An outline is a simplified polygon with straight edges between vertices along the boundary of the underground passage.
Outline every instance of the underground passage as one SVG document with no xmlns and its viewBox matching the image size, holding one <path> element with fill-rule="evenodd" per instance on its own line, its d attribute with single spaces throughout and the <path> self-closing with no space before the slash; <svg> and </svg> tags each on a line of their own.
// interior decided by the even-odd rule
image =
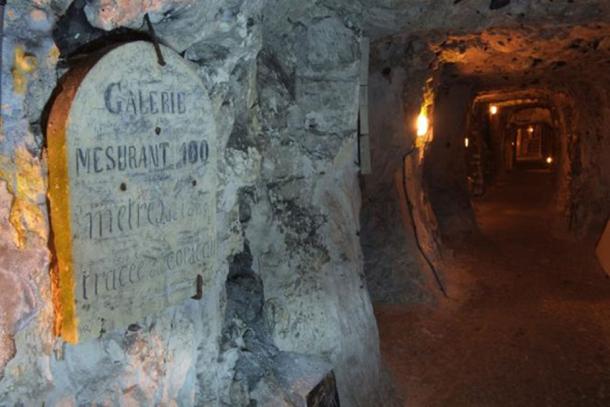
<svg viewBox="0 0 610 407">
<path fill-rule="evenodd" d="M 296 407 L 503 406 L 610 406 L 610 2 L 604 0 L 416 0 L 132 0 L 0 0 L 0 406 L 292 406 Z"/>
</svg>

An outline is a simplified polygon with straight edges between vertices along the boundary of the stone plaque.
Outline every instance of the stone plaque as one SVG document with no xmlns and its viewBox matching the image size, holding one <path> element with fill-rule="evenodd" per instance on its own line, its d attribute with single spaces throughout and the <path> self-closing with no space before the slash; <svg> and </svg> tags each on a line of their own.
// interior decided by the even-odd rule
<svg viewBox="0 0 610 407">
<path fill-rule="evenodd" d="M 116 47 L 70 71 L 64 78 L 49 115 L 47 136 L 49 167 L 49 192 L 54 251 L 56 259 L 53 274 L 57 312 L 56 330 L 68 343 L 96 337 L 105 331 L 128 326 L 146 316 L 199 294 L 215 266 L 216 248 L 216 132 L 208 94 L 193 68 L 171 49 L 161 47 L 167 65 L 159 65 L 153 44 L 141 41 Z"/>
</svg>

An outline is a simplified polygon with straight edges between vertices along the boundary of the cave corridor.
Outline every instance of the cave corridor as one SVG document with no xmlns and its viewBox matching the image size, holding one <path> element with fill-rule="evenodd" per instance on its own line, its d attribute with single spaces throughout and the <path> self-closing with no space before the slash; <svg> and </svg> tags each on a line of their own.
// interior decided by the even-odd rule
<svg viewBox="0 0 610 407">
<path fill-rule="evenodd" d="M 586 25 L 554 24 L 542 27 L 488 27 L 481 32 L 458 33 L 433 39 L 436 33 L 397 34 L 372 46 L 370 91 L 372 177 L 362 176 L 365 268 L 379 329 L 382 357 L 406 406 L 602 406 L 610 404 L 609 377 L 610 287 L 602 244 L 610 207 L 607 183 L 610 175 L 607 135 L 609 78 L 606 72 L 609 53 L 597 44 L 607 28 L 598 24 L 589 38 Z M 430 66 L 420 63 L 428 51 L 434 52 Z M 413 135 L 405 141 L 399 138 L 406 131 Z M 384 173 L 385 183 L 374 176 Z"/>
</svg>

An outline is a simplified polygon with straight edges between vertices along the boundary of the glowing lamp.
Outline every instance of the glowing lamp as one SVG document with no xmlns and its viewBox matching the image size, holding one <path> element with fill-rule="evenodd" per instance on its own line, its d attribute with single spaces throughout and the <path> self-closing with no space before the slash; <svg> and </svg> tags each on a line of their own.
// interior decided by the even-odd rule
<svg viewBox="0 0 610 407">
<path fill-rule="evenodd" d="M 418 117 L 416 122 L 417 134 L 418 137 L 422 137 L 426 135 L 428 131 L 429 125 L 429 121 L 427 117 L 424 113 L 420 113 Z"/>
<path fill-rule="evenodd" d="M 527 130 L 530 134 L 534 132 L 534 128 L 531 126 L 529 126 Z"/>
<path fill-rule="evenodd" d="M 465 138 L 464 141 L 465 147 L 468 148 L 469 146 L 469 138 Z"/>
<path fill-rule="evenodd" d="M 489 109 L 490 114 L 493 115 L 497 114 L 498 112 L 498 106 L 494 105 L 491 105 Z"/>
<path fill-rule="evenodd" d="M 550 156 L 546 158 L 546 163 L 548 164 L 552 164 L 553 162 L 553 158 Z"/>
</svg>

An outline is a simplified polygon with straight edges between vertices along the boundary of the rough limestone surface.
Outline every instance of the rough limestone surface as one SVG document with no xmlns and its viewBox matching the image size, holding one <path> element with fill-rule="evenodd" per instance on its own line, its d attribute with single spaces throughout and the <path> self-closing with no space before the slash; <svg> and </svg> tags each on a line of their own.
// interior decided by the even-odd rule
<svg viewBox="0 0 610 407">
<path fill-rule="evenodd" d="M 603 0 L 584 0 L 578 3 L 567 2 L 543 2 L 532 0 L 512 1 L 505 7 L 493 10 L 490 7 L 491 0 L 476 0 L 455 2 L 454 0 L 397 0 L 359 0 L 362 10 L 361 21 L 366 32 L 373 38 L 378 39 L 401 32 L 416 33 L 428 32 L 429 34 L 449 31 L 458 32 L 475 32 L 491 27 L 515 26 L 533 24 L 576 24 L 606 19 L 610 14 L 610 4 Z"/>
<path fill-rule="evenodd" d="M 293 405 L 277 386 L 281 374 L 268 362 L 283 351 L 312 355 L 333 368 L 342 405 L 372 406 L 385 396 L 379 390 L 379 351 L 377 330 L 364 278 L 359 236 L 360 197 L 357 179 L 357 107 L 360 33 L 340 6 L 291 1 L 51 1 L 9 3 L 7 10 L 3 73 L 3 117 L 0 156 L 2 234 L 0 284 L 12 294 L 1 303 L 0 405 L 150 405 L 245 406 L 269 400 Z M 80 60 L 71 53 L 123 39 L 147 37 L 142 20 L 148 12 L 160 40 L 192 61 L 209 94 L 218 135 L 217 196 L 218 266 L 203 288 L 203 299 L 186 301 L 72 346 L 54 335 L 54 311 L 49 270 L 49 213 L 46 200 L 47 177 L 44 129 L 47 103 L 60 75 Z M 253 314 L 232 311 L 247 291 L 259 310 Z M 252 277 L 233 279 L 235 269 Z M 250 262 L 240 260 L 249 252 Z"/>
<path fill-rule="evenodd" d="M 251 219 L 245 233 L 255 258 L 254 269 L 261 274 L 264 283 L 269 317 L 273 322 L 273 336 L 279 349 L 325 355 L 334 366 L 341 402 L 350 405 L 373 405 L 378 402 L 379 360 L 377 330 L 365 283 L 359 239 L 359 191 L 357 182 L 356 145 L 359 56 L 358 36 L 346 21 L 333 15 L 332 11 L 307 3 L 292 4 L 270 0 L 264 10 L 266 22 L 263 33 L 264 47 L 258 58 L 258 81 L 261 92 L 257 101 L 260 136 L 243 141 L 256 144 L 263 152 L 262 179 L 251 198 Z"/>
</svg>

